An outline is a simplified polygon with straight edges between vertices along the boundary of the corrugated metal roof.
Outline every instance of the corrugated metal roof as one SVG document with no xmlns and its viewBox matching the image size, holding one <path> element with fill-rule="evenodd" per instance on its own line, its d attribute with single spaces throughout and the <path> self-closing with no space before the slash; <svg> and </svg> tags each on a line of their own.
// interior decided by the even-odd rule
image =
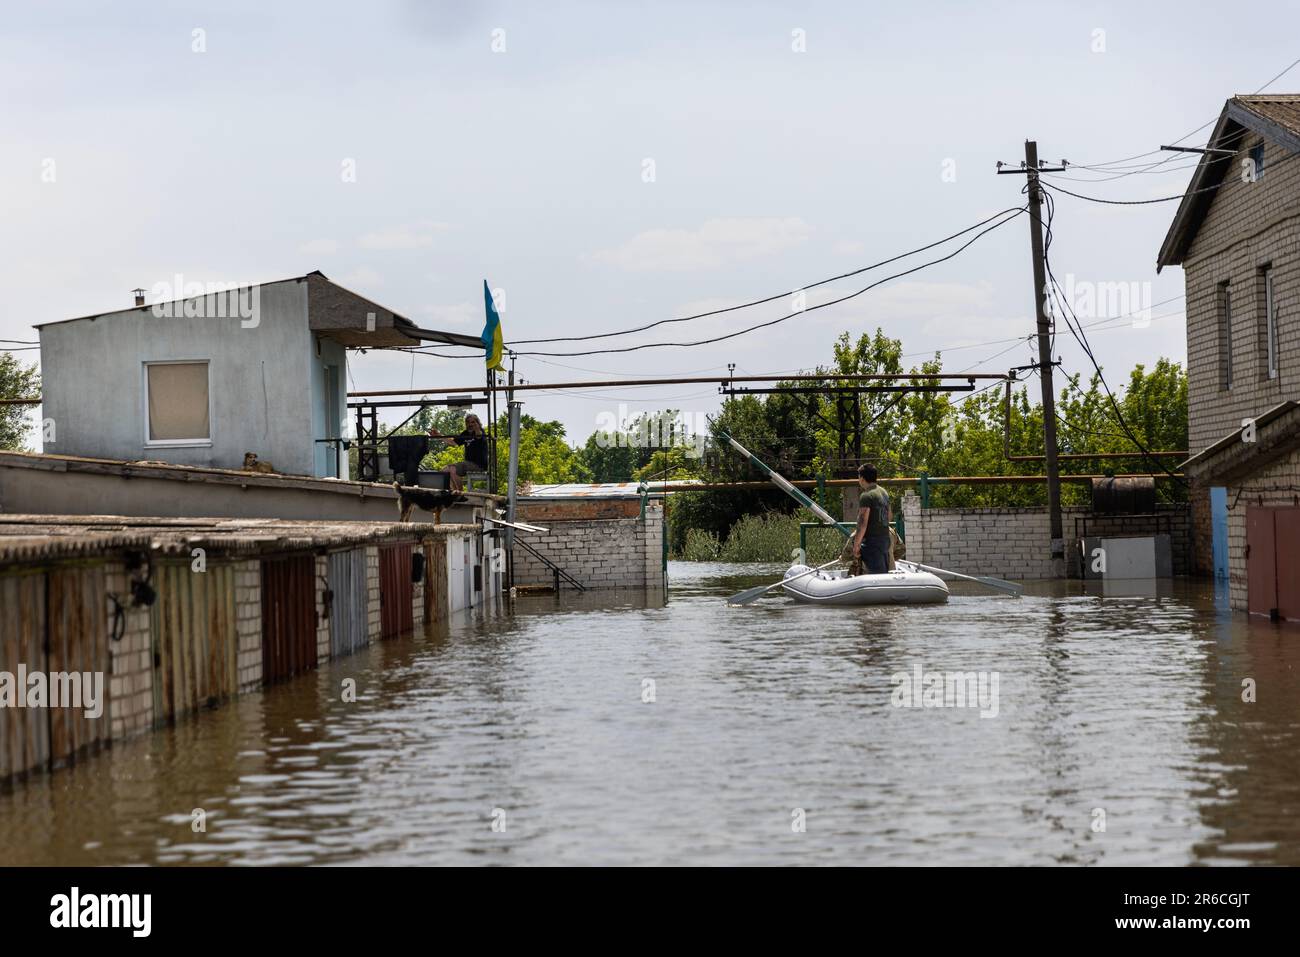
<svg viewBox="0 0 1300 957">
<path fill-rule="evenodd" d="M 424 340 L 478 348 L 482 347 L 478 337 L 457 333 L 421 329 L 410 319 L 328 278 L 318 269 L 302 275 L 242 285 L 238 289 L 249 289 L 293 282 L 308 282 L 308 315 L 309 329 L 352 347 L 416 347 Z M 181 298 L 33 325 L 38 331 L 48 326 L 136 313 L 152 316 L 157 308 L 181 305 L 213 294 L 206 294 Z"/>
<path fill-rule="evenodd" d="M 642 483 L 633 482 L 621 483 L 572 483 L 532 484 L 525 498 L 640 498 Z M 662 495 L 662 482 L 645 483 L 652 498 Z M 699 480 L 680 480 L 672 482 L 673 485 L 694 484 Z"/>
<path fill-rule="evenodd" d="M 397 498 L 391 484 L 282 473 L 263 473 L 211 466 L 197 466 L 149 460 L 132 461 L 57 454 L 0 450 L 0 466 L 48 470 L 52 472 L 85 472 L 117 475 L 124 478 L 141 477 L 197 482 L 283 487 L 287 485 L 332 493 Z"/>
<path fill-rule="evenodd" d="M 0 514 L 0 563 L 11 564 L 101 556 L 124 550 L 143 550 L 160 555 L 188 556 L 195 547 L 214 555 L 253 555 L 289 551 L 310 551 L 392 541 L 415 540 L 428 536 L 479 531 L 477 525 L 410 523 L 330 522 L 254 519 L 144 519 L 113 516 L 64 516 Z"/>
</svg>

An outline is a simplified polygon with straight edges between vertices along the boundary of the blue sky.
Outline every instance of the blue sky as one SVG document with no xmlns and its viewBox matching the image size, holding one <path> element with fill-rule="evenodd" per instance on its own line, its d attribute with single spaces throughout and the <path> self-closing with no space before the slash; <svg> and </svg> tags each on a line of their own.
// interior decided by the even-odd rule
<svg viewBox="0 0 1300 957">
<path fill-rule="evenodd" d="M 1290 4 L 1255 3 L 1237 12 L 1212 3 L 1002 4 L 443 2 L 421 3 L 61 3 L 8 10 L 0 47 L 7 147 L 0 154 L 0 277 L 6 291 L 0 338 L 35 339 L 30 325 L 130 305 L 130 289 L 172 279 L 250 283 L 317 269 L 425 325 L 477 334 L 482 324 L 481 280 L 505 290 L 504 330 L 510 340 L 610 331 L 793 289 L 935 240 L 1021 202 L 1019 177 L 993 175 L 996 160 L 1019 162 L 1025 137 L 1037 138 L 1042 158 L 1090 165 L 1148 152 L 1215 118 L 1230 94 L 1254 91 L 1295 59 L 1300 16 Z M 829 360 L 834 336 L 883 328 L 913 354 L 945 348 L 945 369 L 999 371 L 1031 360 L 1027 346 L 982 343 L 1033 332 L 1027 221 L 1021 216 L 954 259 L 845 302 L 715 346 L 581 357 L 519 358 L 518 371 L 532 381 L 724 372 L 728 361 L 753 374 L 801 369 Z M 1155 274 L 1156 253 L 1177 205 L 1105 206 L 1060 197 L 1051 259 L 1058 277 L 1081 283 L 1138 283 L 1155 303 L 1183 293 L 1180 269 Z M 675 406 L 697 414 L 717 408 L 713 387 L 666 386 L 621 393 L 529 396 L 526 412 L 561 421 L 582 441 L 604 411 Z M 1154 308 L 1146 329 L 1122 321 L 1095 332 L 1096 352 L 1116 384 L 1135 363 L 1185 355 L 1181 300 Z M 481 382 L 481 362 L 372 352 L 351 362 L 357 387 L 442 387 Z M 1179 159 L 1168 173 L 1059 185 L 1095 196 L 1139 200 L 1181 193 L 1191 170 Z M 673 326 L 598 346 L 719 335 L 783 313 L 769 308 Z M 1059 338 L 1066 371 L 1087 368 L 1079 348 Z M 1269 90 L 1300 90 L 1300 67 Z M 859 289 L 851 279 L 808 298 Z M 355 183 L 340 175 L 354 161 Z"/>
</svg>

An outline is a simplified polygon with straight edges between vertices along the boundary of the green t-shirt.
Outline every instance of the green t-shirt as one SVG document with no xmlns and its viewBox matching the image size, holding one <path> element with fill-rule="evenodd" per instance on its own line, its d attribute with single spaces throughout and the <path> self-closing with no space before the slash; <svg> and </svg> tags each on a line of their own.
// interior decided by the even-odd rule
<svg viewBox="0 0 1300 957">
<path fill-rule="evenodd" d="M 888 493 L 881 486 L 877 485 L 859 494 L 859 508 L 870 508 L 865 537 L 889 537 L 889 524 L 888 520 L 890 505 Z"/>
</svg>

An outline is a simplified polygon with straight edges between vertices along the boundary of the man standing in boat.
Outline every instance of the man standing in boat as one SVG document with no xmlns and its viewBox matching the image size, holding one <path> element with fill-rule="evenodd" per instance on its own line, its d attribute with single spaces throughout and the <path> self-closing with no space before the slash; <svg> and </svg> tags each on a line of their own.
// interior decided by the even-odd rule
<svg viewBox="0 0 1300 957">
<path fill-rule="evenodd" d="M 857 527 L 853 541 L 853 553 L 860 556 L 866 574 L 883 574 L 888 571 L 891 546 L 890 528 L 891 507 L 888 493 L 877 484 L 878 474 L 876 467 L 870 463 L 863 463 L 857 471 L 860 490 Z"/>
</svg>

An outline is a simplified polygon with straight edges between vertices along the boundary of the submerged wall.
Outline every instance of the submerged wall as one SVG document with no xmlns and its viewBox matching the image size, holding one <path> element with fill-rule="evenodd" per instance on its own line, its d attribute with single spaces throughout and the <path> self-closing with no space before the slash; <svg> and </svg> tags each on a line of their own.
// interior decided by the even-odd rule
<svg viewBox="0 0 1300 957">
<path fill-rule="evenodd" d="M 905 493 L 903 503 L 908 558 L 966 574 L 990 575 L 1015 580 L 1051 578 L 1050 523 L 1046 507 L 1001 508 L 921 508 L 918 496 Z M 1096 515 L 1087 507 L 1062 508 L 1068 575 L 1079 578 L 1079 536 L 1127 537 L 1170 533 L 1174 575 L 1187 575 L 1191 566 L 1190 513 L 1186 505 L 1157 506 L 1158 519 L 1118 516 Z"/>
<path fill-rule="evenodd" d="M 622 588 L 657 589 L 665 588 L 663 501 L 649 499 L 642 519 L 640 498 L 521 499 L 519 503 L 517 513 L 520 521 L 548 528 L 546 533 L 516 533 L 518 537 L 590 589 Z M 514 550 L 513 583 L 517 586 L 553 586 L 555 574 L 538 558 L 517 544 Z"/>
<path fill-rule="evenodd" d="M 0 516 L 0 674 L 96 674 L 103 683 L 97 714 L 88 717 L 83 706 L 0 707 L 0 781 L 59 768 L 98 748 L 183 719 L 274 682 L 302 674 L 386 637 L 395 637 L 468 608 L 496 607 L 503 583 L 489 563 L 496 536 L 484 536 L 477 525 L 456 526 L 238 522 L 123 527 L 119 520 L 50 516 Z M 147 583 L 153 601 L 137 601 L 140 582 Z M 415 582 L 416 553 L 422 555 L 420 578 Z"/>
</svg>

